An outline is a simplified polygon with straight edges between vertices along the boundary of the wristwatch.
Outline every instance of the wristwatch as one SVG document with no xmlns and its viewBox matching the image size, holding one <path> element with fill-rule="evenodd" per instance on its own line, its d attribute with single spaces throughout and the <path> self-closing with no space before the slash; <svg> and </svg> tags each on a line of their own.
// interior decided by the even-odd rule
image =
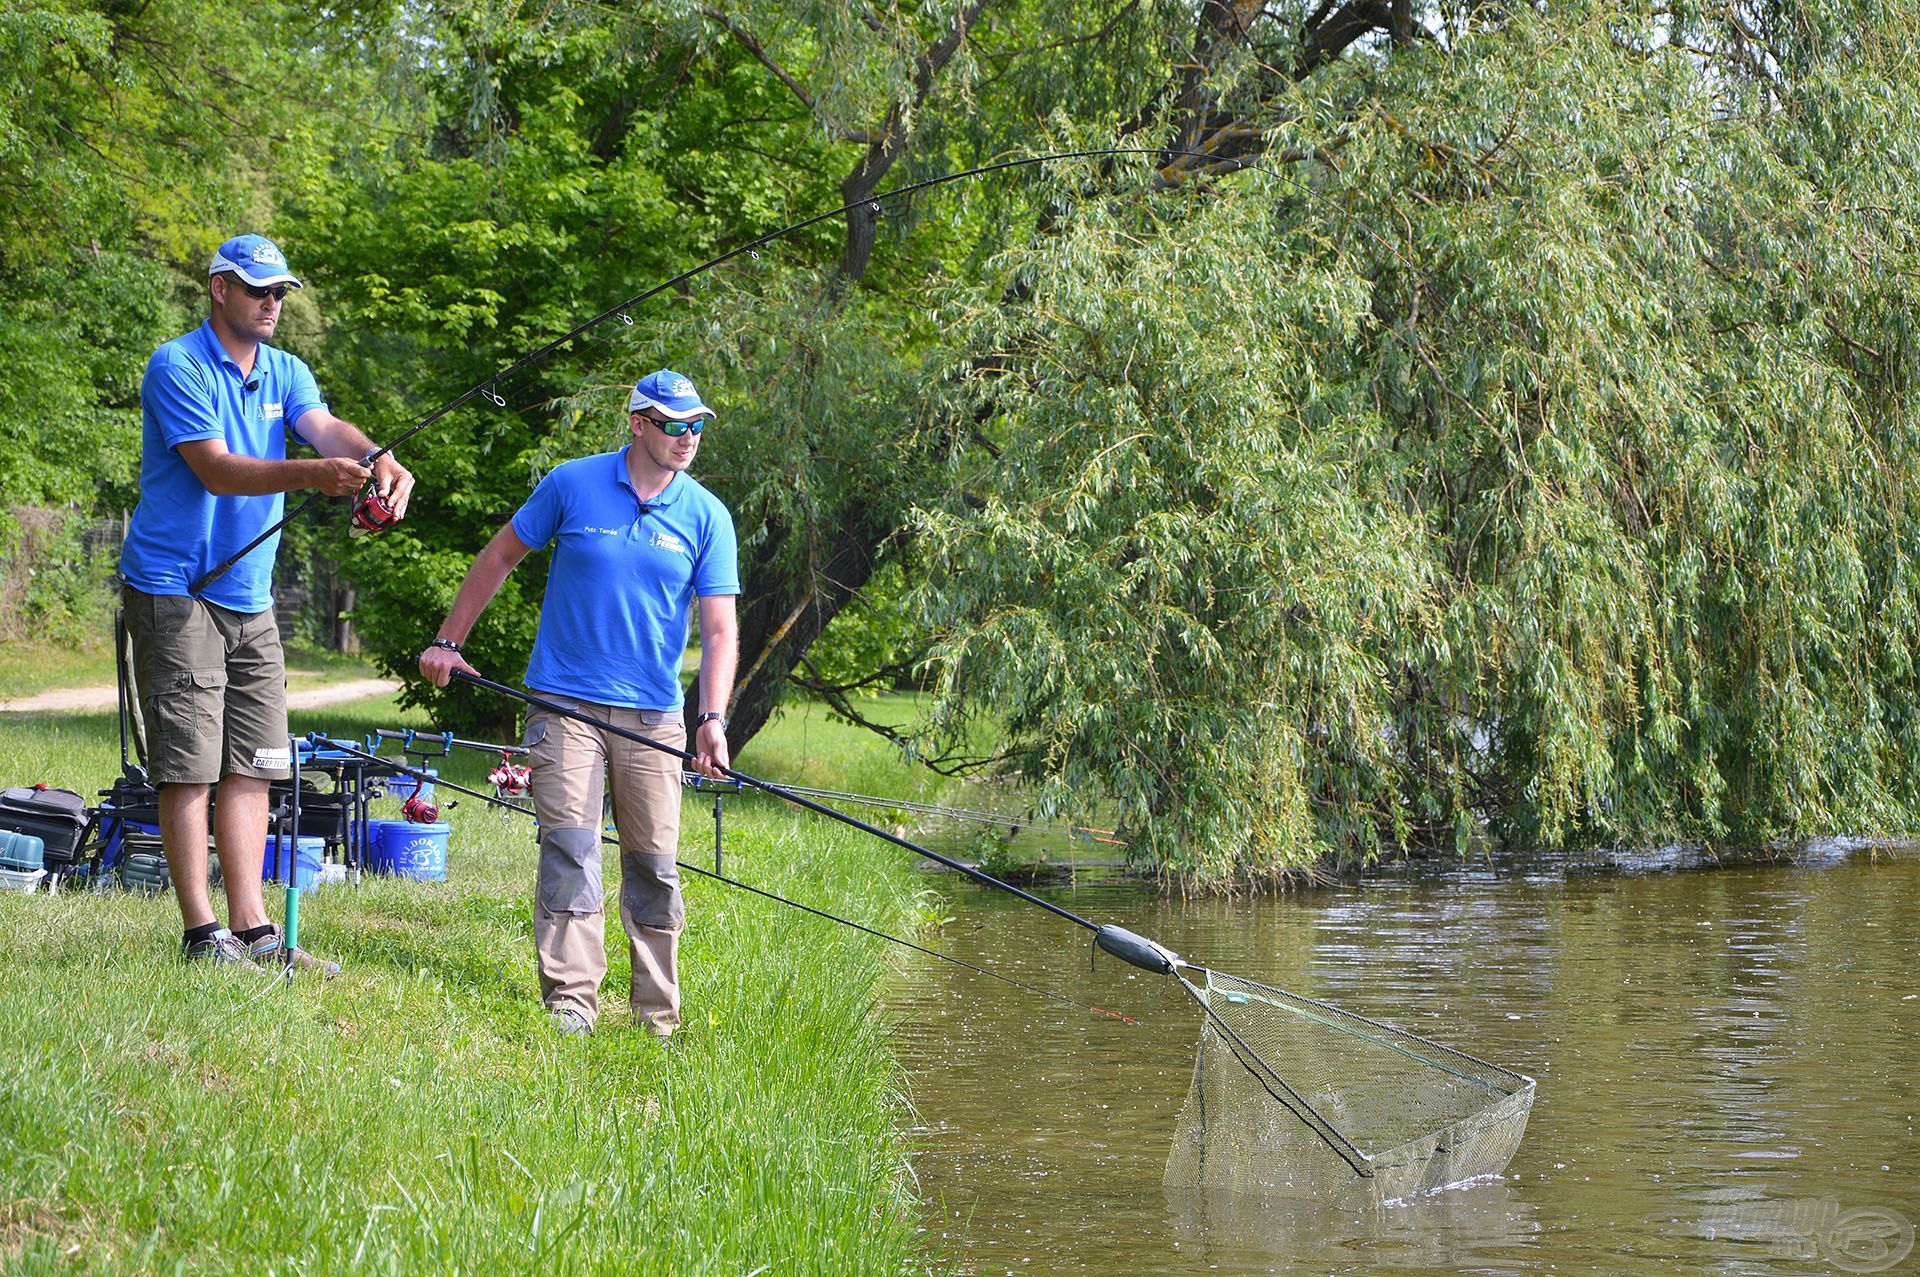
<svg viewBox="0 0 1920 1277">
<path fill-rule="evenodd" d="M 440 648 L 457 653 L 461 651 L 460 644 L 450 639 L 442 637 L 436 637 L 430 642 L 429 647 Z"/>
<path fill-rule="evenodd" d="M 721 712 L 708 711 L 699 714 L 695 720 L 695 729 L 709 721 L 717 721 L 724 733 L 728 727 L 728 720 Z"/>
</svg>

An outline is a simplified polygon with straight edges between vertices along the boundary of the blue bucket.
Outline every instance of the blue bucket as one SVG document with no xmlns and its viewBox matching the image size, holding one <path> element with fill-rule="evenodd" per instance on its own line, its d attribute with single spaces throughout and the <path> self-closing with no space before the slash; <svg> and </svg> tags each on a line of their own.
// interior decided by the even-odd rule
<svg viewBox="0 0 1920 1277">
<path fill-rule="evenodd" d="M 420 824 L 403 821 L 370 821 L 367 868 L 374 872 L 427 881 L 444 881 L 446 876 L 448 843 L 450 826 L 445 822 Z"/>
<path fill-rule="evenodd" d="M 312 887 L 321 870 L 325 847 L 325 838 L 303 836 L 298 839 L 297 856 L 292 838 L 283 834 L 270 836 L 265 847 L 262 871 L 263 881 L 284 881 L 287 868 L 293 868 L 297 888 L 303 890 Z M 290 857 L 298 862 L 291 866 L 287 863 Z"/>
</svg>

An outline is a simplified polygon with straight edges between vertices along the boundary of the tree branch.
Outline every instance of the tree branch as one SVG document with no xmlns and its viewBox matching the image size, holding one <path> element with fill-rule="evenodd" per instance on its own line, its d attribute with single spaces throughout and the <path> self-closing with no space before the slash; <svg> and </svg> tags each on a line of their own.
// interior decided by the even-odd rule
<svg viewBox="0 0 1920 1277">
<path fill-rule="evenodd" d="M 752 33 L 737 25 L 725 14 L 714 8 L 703 8 L 700 12 L 710 20 L 719 24 L 745 49 L 777 78 L 812 112 L 816 109 L 815 101 L 794 77 L 769 55 Z"/>
</svg>

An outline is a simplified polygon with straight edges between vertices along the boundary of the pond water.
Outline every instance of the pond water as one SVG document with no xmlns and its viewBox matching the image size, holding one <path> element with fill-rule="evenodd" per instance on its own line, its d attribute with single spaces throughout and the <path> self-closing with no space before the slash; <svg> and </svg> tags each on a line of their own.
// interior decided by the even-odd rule
<svg viewBox="0 0 1920 1277">
<path fill-rule="evenodd" d="M 1163 1189 L 1161 1177 L 1200 1038 L 1200 1012 L 1176 984 L 1104 956 L 1090 967 L 1088 933 L 1022 901 L 943 877 L 954 917 L 930 945 L 1020 980 L 1136 1018 L 1136 1025 L 1055 1003 L 915 954 L 892 983 L 889 1008 L 916 1115 L 913 1165 L 929 1216 L 928 1252 L 964 1273 L 1420 1273 L 1789 1274 L 1920 1270 L 1912 1239 L 1920 1211 L 1915 952 L 1920 933 L 1920 857 L 1829 850 L 1791 865 L 1622 872 L 1558 865 L 1412 874 L 1247 901 L 1182 901 L 1114 885 L 1039 892 L 1093 921 L 1128 926 L 1197 962 L 1385 1020 L 1537 1078 L 1539 1091 L 1525 1138 L 1504 1176 L 1377 1209 Z"/>
</svg>

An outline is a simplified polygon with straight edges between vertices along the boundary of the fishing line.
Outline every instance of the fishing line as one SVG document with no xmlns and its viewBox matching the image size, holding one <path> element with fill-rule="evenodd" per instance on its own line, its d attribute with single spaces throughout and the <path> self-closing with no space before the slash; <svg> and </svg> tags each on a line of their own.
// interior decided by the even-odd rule
<svg viewBox="0 0 1920 1277">
<path fill-rule="evenodd" d="M 582 335 L 617 317 L 632 326 L 632 310 L 661 292 L 674 288 L 738 257 L 751 254 L 757 261 L 759 248 L 796 232 L 864 208 L 877 218 L 888 203 L 907 199 L 919 192 L 963 180 L 1056 162 L 1128 155 L 1200 158 L 1226 167 L 1223 172 L 1258 171 L 1280 181 L 1310 200 L 1314 194 L 1305 184 L 1267 166 L 1244 159 L 1227 159 L 1202 151 L 1160 147 L 1121 147 L 1057 152 L 1002 161 L 923 180 L 855 200 L 752 239 L 606 309 L 479 381 L 362 459 L 364 465 L 372 465 L 454 411 L 477 398 L 484 398 L 498 408 L 508 407 L 498 387 L 517 374 L 541 362 Z M 330 498 L 315 492 L 238 550 L 188 585 L 188 593 L 196 597 L 245 557 L 310 508 Z M 1385 237 L 1357 217 L 1343 211 L 1345 218 L 1365 231 L 1407 265 L 1405 257 Z"/>
<path fill-rule="evenodd" d="M 1088 1011 L 1130 1024 L 1139 1024 L 1137 1019 L 1025 983 L 992 970 L 790 898 L 701 866 L 676 860 L 678 867 L 911 950 L 941 960 L 1065 1006 Z M 308 742 L 340 751 L 365 761 L 376 762 L 424 783 L 429 782 L 510 811 L 534 817 L 533 811 L 419 769 L 361 750 L 350 743 L 310 732 Z M 602 844 L 618 846 L 618 839 L 601 833 Z"/>
</svg>

